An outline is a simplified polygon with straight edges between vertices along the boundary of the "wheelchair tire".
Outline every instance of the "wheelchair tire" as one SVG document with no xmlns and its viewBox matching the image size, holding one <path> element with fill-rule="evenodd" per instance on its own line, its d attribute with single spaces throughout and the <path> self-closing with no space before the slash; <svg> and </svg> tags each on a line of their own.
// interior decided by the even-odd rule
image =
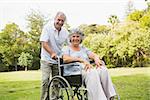
<svg viewBox="0 0 150 100">
<path fill-rule="evenodd" d="M 61 76 L 54 76 L 50 82 L 49 81 L 48 90 L 48 99 L 51 100 L 73 100 L 73 93 L 71 88 L 70 85 L 66 79 Z M 57 94 L 57 96 L 53 97 L 52 96 L 51 94 Z"/>
<path fill-rule="evenodd" d="M 116 92 L 116 97 L 115 95 L 114 100 L 120 100 L 120 96 L 117 91 L 115 85 L 113 83 L 113 86 Z"/>
</svg>

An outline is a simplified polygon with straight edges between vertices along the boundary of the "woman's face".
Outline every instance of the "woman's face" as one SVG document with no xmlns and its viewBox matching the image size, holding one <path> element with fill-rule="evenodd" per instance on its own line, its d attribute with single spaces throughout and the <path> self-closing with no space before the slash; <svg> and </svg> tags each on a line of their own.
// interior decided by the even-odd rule
<svg viewBox="0 0 150 100">
<path fill-rule="evenodd" d="M 70 40 L 71 44 L 75 45 L 79 45 L 81 42 L 81 35 L 79 34 L 74 34 L 72 35 Z"/>
</svg>

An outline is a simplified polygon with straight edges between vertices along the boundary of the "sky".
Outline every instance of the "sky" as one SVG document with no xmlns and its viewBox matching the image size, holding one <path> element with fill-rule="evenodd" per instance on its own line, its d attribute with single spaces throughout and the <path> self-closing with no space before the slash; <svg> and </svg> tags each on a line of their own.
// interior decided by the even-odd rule
<svg viewBox="0 0 150 100">
<path fill-rule="evenodd" d="M 27 29 L 27 23 L 26 18 L 27 16 L 32 10 L 39 11 L 44 15 L 49 15 L 51 19 L 52 18 L 53 18 L 57 12 L 57 11 L 61 11 L 65 13 L 67 17 L 67 23 L 73 28 L 74 28 L 82 24 L 99 24 L 101 25 L 108 24 L 107 21 L 109 16 L 112 15 L 117 15 L 120 20 L 123 20 L 125 16 L 125 12 L 127 7 L 127 2 L 129 1 L 133 1 L 134 5 L 135 8 L 141 10 L 146 8 L 147 7 L 145 2 L 143 1 L 145 0 L 0 0 L 0 30 L 2 30 L 5 26 L 6 24 L 14 22 L 19 25 L 20 28 L 24 31 L 28 30 Z"/>
</svg>

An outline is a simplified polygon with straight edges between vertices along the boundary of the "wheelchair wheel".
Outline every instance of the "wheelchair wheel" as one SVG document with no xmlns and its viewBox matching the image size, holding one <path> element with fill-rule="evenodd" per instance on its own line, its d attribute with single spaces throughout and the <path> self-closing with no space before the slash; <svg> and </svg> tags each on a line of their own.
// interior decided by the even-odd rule
<svg viewBox="0 0 150 100">
<path fill-rule="evenodd" d="M 77 88 L 79 89 L 75 92 L 78 99 L 79 100 L 88 100 L 87 95 L 88 90 L 84 87 L 83 86 L 79 88 Z"/>
<path fill-rule="evenodd" d="M 117 95 L 114 97 L 114 100 L 120 100 L 120 97 L 116 90 L 116 88 L 114 84 L 113 86 L 115 90 Z"/>
<path fill-rule="evenodd" d="M 48 90 L 48 94 L 49 100 L 73 100 L 73 95 L 72 90 L 70 86 L 70 85 L 66 79 L 60 76 L 54 76 L 50 82 L 49 83 Z"/>
</svg>

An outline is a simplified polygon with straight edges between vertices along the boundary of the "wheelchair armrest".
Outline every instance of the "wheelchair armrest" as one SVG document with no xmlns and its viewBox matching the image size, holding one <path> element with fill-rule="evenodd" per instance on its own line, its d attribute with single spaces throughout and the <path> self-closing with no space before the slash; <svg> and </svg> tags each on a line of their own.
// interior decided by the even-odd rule
<svg viewBox="0 0 150 100">
<path fill-rule="evenodd" d="M 74 61 L 67 63 L 63 61 L 63 58 L 58 58 L 60 62 L 58 63 L 62 64 L 66 64 L 75 63 L 79 61 Z"/>
<path fill-rule="evenodd" d="M 64 62 L 61 64 L 66 64 L 75 63 L 79 61 L 73 61 L 68 63 Z"/>
</svg>

